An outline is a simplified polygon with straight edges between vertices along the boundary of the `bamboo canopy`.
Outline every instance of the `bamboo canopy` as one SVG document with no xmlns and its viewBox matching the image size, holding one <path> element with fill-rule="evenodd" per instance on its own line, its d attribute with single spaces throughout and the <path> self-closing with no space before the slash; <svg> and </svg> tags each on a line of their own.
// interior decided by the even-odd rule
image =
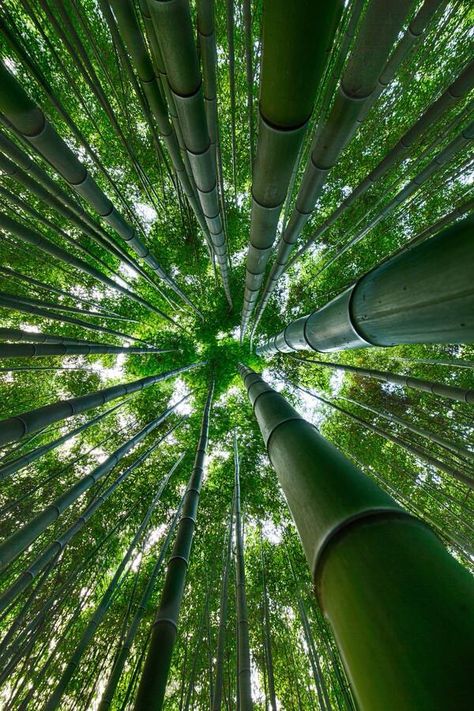
<svg viewBox="0 0 474 711">
<path fill-rule="evenodd" d="M 469 0 L 351 0 L 313 3 L 276 0 L 63 0 L 3 0 L 0 11 L 0 709 L 225 711 L 472 711 L 470 654 L 473 643 L 474 464 L 473 35 Z"/>
</svg>

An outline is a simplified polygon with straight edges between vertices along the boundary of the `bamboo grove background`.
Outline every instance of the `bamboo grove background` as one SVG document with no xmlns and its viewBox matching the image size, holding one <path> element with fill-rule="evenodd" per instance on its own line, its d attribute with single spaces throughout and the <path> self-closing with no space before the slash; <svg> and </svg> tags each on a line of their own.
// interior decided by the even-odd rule
<svg viewBox="0 0 474 711">
<path fill-rule="evenodd" d="M 132 709 L 183 495 L 189 478 L 210 381 L 216 382 L 210 414 L 208 456 L 165 705 L 169 709 L 211 709 L 218 675 L 222 678 L 222 708 L 236 709 L 238 695 L 239 559 L 244 558 L 252 698 L 254 709 L 356 709 L 330 630 L 314 600 L 310 577 L 291 518 L 265 451 L 235 365 L 241 360 L 256 369 L 329 439 L 403 506 L 429 523 L 464 567 L 472 569 L 474 507 L 470 488 L 460 476 L 474 477 L 472 406 L 448 395 L 450 387 L 473 391 L 473 346 L 408 345 L 313 356 L 278 355 L 267 362 L 253 354 L 248 336 L 261 343 L 291 320 L 322 305 L 383 260 L 472 210 L 472 145 L 466 132 L 472 120 L 472 5 L 465 0 L 412 2 L 397 41 L 401 43 L 420 8 L 431 7 L 429 21 L 331 170 L 297 248 L 315 233 L 316 237 L 278 281 L 255 330 L 239 343 L 251 208 L 252 168 L 257 142 L 262 40 L 262 3 L 236 0 L 215 3 L 217 204 L 225 237 L 225 250 L 210 260 L 217 241 L 206 239 L 184 184 L 177 179 L 169 145 L 149 106 L 142 71 L 130 53 L 119 17 L 121 6 L 133 12 L 148 52 L 147 2 L 7 0 L 1 6 L 0 52 L 5 66 L 35 102 L 156 260 L 140 259 L 21 136 L 4 113 L 0 118 L 0 358 L 0 418 L 158 374 L 172 374 L 70 419 L 56 421 L 3 448 L 0 461 L 2 541 L 10 537 L 165 412 L 154 433 L 134 440 L 121 458 L 47 526 L 2 570 L 0 704 L 4 709 L 45 708 L 71 658 L 78 661 L 60 701 L 61 710 L 108 708 L 104 691 L 121 654 L 124 666 L 109 708 Z M 342 9 L 279 225 L 281 233 L 294 208 L 314 133 L 326 116 L 369 0 L 350 0 Z M 343 203 L 426 111 L 464 73 L 466 91 L 420 131 L 416 139 L 358 199 Z M 191 3 L 193 32 L 202 31 L 211 1 Z M 235 442 L 239 453 L 241 523 L 234 522 Z M 90 507 L 95 508 L 64 547 L 56 544 Z M 467 140 L 445 160 L 434 161 L 464 130 Z M 52 544 L 50 559 L 28 576 L 24 574 Z M 432 382 L 433 393 L 405 383 L 408 377 Z M 83 636 L 99 608 L 101 617 L 82 650 Z M 320 229 L 339 206 L 344 206 L 329 229 Z M 141 621 L 132 640 L 126 634 L 135 619 Z M 25 583 L 17 595 L 10 592 L 21 576 Z M 36 343 L 22 352 L 11 345 Z M 84 352 L 84 342 L 102 345 Z M 41 456 L 27 456 L 42 446 Z"/>
</svg>

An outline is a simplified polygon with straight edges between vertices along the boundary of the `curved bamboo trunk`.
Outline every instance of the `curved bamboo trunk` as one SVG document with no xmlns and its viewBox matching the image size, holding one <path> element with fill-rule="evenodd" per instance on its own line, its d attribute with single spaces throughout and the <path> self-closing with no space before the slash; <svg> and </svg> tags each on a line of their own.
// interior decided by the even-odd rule
<svg viewBox="0 0 474 711">
<path fill-rule="evenodd" d="M 329 361 L 322 361 L 311 359 L 302 359 L 291 356 L 289 356 L 302 363 L 313 363 L 320 366 L 336 369 L 348 372 L 352 372 L 362 376 L 404 387 L 411 388 L 456 401 L 468 403 L 474 403 L 474 389 L 470 389 L 453 386 L 447 384 L 396 374 L 389 372 L 336 363 Z"/>
<path fill-rule="evenodd" d="M 71 399 L 60 401 L 34 409 L 0 421 L 0 446 L 19 440 L 26 435 L 36 432 L 55 422 L 61 421 L 68 418 L 104 404 L 110 401 L 145 388 L 158 382 L 188 371 L 202 364 L 198 363 L 185 366 L 160 374 L 146 377 L 129 383 L 124 383 Z"/>
<path fill-rule="evenodd" d="M 191 552 L 200 493 L 203 477 L 208 440 L 209 420 L 214 387 L 213 382 L 210 386 L 202 418 L 200 435 L 196 451 L 194 466 L 187 488 L 181 517 L 171 557 L 168 562 L 168 566 L 159 606 L 153 625 L 146 658 L 141 677 L 134 708 L 138 711 L 158 711 L 162 709 L 173 650 L 176 638 L 178 618 L 185 586 L 187 568 Z"/>
<path fill-rule="evenodd" d="M 37 537 L 61 516 L 84 492 L 88 490 L 113 469 L 126 454 L 167 419 L 177 407 L 178 403 L 163 412 L 117 449 L 87 475 L 75 483 L 52 503 L 47 506 L 29 522 L 24 525 L 0 544 L 0 570 L 2 570 L 21 554 Z"/>
<path fill-rule="evenodd" d="M 234 429 L 234 451 L 235 485 L 234 503 L 235 511 L 235 544 L 236 548 L 235 561 L 237 616 L 238 674 L 239 702 L 239 711 L 252 711 L 253 707 L 251 688 L 251 671 L 248 618 L 245 579 L 244 546 L 241 518 L 240 487 L 240 472 L 237 436 Z"/>
<path fill-rule="evenodd" d="M 298 598 L 298 605 L 304 633 L 309 651 L 309 655 L 317 692 L 319 704 L 323 711 L 332 711 L 332 707 L 329 699 L 327 690 L 317 652 L 307 615 L 305 608 L 300 598 Z"/>
<path fill-rule="evenodd" d="M 312 111 L 315 96 L 342 9 L 342 2 L 322 3 L 308 3 L 303 0 L 292 3 L 291 14 L 284 0 L 274 0 L 265 6 L 263 16 L 263 54 L 261 72 L 259 112 L 259 128 L 255 164 L 253 173 L 251 221 L 241 328 L 243 336 L 255 305 L 275 239 L 277 226 L 294 168 Z"/>
<path fill-rule="evenodd" d="M 155 495 L 152 500 L 141 523 L 127 549 L 125 554 L 117 568 L 99 604 L 92 615 L 56 687 L 44 707 L 45 711 L 53 711 L 59 707 L 62 698 L 77 668 L 86 649 L 104 618 L 112 602 L 113 598 L 123 581 L 125 569 L 135 549 L 139 543 L 149 524 L 151 517 L 167 483 L 183 457 L 182 456 L 162 480 Z"/>
<path fill-rule="evenodd" d="M 290 256 L 295 242 L 288 243 L 284 240 L 280 243 L 277 257 L 267 280 L 263 294 L 257 310 L 254 328 L 254 332 L 281 275 L 314 244 L 322 237 L 325 233 L 349 207 L 378 181 L 386 175 L 399 161 L 404 159 L 409 151 L 424 132 L 438 120 L 449 109 L 454 105 L 459 104 L 474 86 L 474 61 L 469 64 L 439 98 L 434 101 L 422 115 L 398 141 L 379 163 L 339 205 L 329 216 L 303 244 L 290 262 Z M 442 138 L 441 133 L 438 140 Z"/>
<path fill-rule="evenodd" d="M 29 97 L 13 75 L 0 62 L 0 108 L 18 131 L 59 173 L 73 190 L 77 192 L 126 242 L 176 294 L 200 316 L 200 313 L 188 298 L 165 271 L 137 235 L 135 228 L 128 224 L 99 187 L 83 165 L 51 125 L 42 111 Z"/>
<path fill-rule="evenodd" d="M 319 603 L 331 625 L 359 706 L 366 711 L 417 711 L 424 709 L 443 711 L 447 708 L 468 711 L 471 705 L 471 675 L 466 660 L 474 640 L 474 618 L 466 614 L 469 604 L 474 604 L 474 586 L 471 576 L 444 548 L 438 539 L 426 525 L 406 512 L 330 444 L 277 393 L 249 368 L 239 366 L 272 464 L 275 469 L 297 527 L 312 574 Z M 450 668 L 449 676 L 441 672 Z"/>
<path fill-rule="evenodd" d="M 234 504 L 232 504 L 227 534 L 227 542 L 223 564 L 223 572 L 221 584 L 220 606 L 219 617 L 219 624 L 216 655 L 216 668 L 214 690 L 211 706 L 212 711 L 221 711 L 223 695 L 224 675 L 224 665 L 225 647 L 227 616 L 228 598 L 228 586 L 232 552 L 233 524 Z"/>
<path fill-rule="evenodd" d="M 202 89 L 202 81 L 195 44 L 189 4 L 188 0 L 149 0 L 148 5 L 166 70 L 170 92 L 176 107 L 184 143 L 188 156 L 199 199 L 205 218 L 214 254 L 218 263 L 224 289 L 229 306 L 232 307 L 227 259 L 228 257 L 218 199 L 216 167 L 209 136 Z"/>
<path fill-rule="evenodd" d="M 60 355 L 80 355 L 103 354 L 158 354 L 162 353 L 177 352 L 174 350 L 163 350 L 150 348 L 112 346 L 104 344 L 92 343 L 82 345 L 52 344 L 0 344 L 0 358 L 35 357 L 44 357 Z"/>
<path fill-rule="evenodd" d="M 286 353 L 302 349 L 322 352 L 374 346 L 387 346 L 405 343 L 467 343 L 474 340 L 474 288 L 472 278 L 474 271 L 474 244 L 472 238 L 474 218 L 470 217 L 411 249 L 398 255 L 372 270 L 322 308 L 292 322 L 277 336 L 272 338 L 256 350 L 258 355 L 272 355 L 278 352 Z"/>
<path fill-rule="evenodd" d="M 184 494 L 173 517 L 165 539 L 161 547 L 159 555 L 154 565 L 146 586 L 138 604 L 137 610 L 131 623 L 128 629 L 119 653 L 115 661 L 109 677 L 97 711 L 107 711 L 111 706 L 115 692 L 128 656 L 130 652 L 141 622 L 153 593 L 156 583 L 159 574 L 170 543 L 178 522 L 184 499 Z M 183 455 L 178 462 L 182 461 Z"/>
</svg>

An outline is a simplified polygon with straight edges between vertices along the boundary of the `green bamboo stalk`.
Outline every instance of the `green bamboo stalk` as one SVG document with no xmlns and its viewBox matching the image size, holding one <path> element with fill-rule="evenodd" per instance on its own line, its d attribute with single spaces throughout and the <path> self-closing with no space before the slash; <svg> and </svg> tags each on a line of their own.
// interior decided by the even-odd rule
<svg viewBox="0 0 474 711">
<path fill-rule="evenodd" d="M 118 478 L 97 497 L 85 509 L 79 517 L 70 527 L 47 547 L 15 580 L 0 597 L 0 610 L 6 609 L 14 599 L 26 589 L 47 566 L 59 556 L 74 538 L 86 525 L 95 512 L 104 504 L 130 474 L 145 461 L 170 434 L 182 423 L 181 419 L 153 444 L 148 448 L 128 467 L 122 472 Z"/>
<path fill-rule="evenodd" d="M 180 154 L 178 141 L 172 125 L 169 120 L 167 108 L 159 87 L 159 79 L 156 74 L 145 44 L 132 4 L 127 0 L 109 0 L 115 16 L 119 29 L 138 75 L 143 91 L 156 122 L 160 134 L 166 146 L 183 191 L 196 215 L 198 221 L 202 221 L 202 212 L 198 204 L 184 164 Z"/>
<path fill-rule="evenodd" d="M 404 343 L 468 343 L 474 340 L 474 290 L 472 276 L 474 269 L 474 244 L 472 238 L 474 218 L 469 217 L 433 237 L 381 264 L 320 309 L 291 323 L 279 334 L 256 349 L 259 355 L 271 355 L 277 352 L 287 353 L 299 349 L 308 349 L 322 352 L 372 346 L 386 346 Z"/>
<path fill-rule="evenodd" d="M 457 455 L 461 460 L 466 459 L 474 464 L 474 453 L 465 447 L 460 446 L 430 430 L 428 430 L 413 423 L 392 413 L 386 413 L 374 407 L 345 396 L 338 396 L 338 398 L 351 403 L 373 413 L 379 417 L 401 426 L 408 430 L 449 451 Z"/>
<path fill-rule="evenodd" d="M 173 517 L 165 539 L 160 549 L 159 555 L 154 565 L 146 586 L 141 597 L 134 617 L 129 627 L 118 655 L 115 661 L 99 704 L 98 711 L 106 711 L 111 707 L 114 695 L 127 659 L 131 649 L 140 625 L 152 596 L 159 573 L 160 574 L 163 562 L 179 519 L 180 514 L 184 501 L 185 493 L 183 496 Z M 182 456 L 179 461 L 182 461 Z"/>
<path fill-rule="evenodd" d="M 0 267 L 0 274 L 7 276 L 11 276 L 14 280 L 25 282 L 40 289 L 63 296 L 76 302 L 83 303 L 90 307 L 102 312 L 110 317 L 114 316 L 118 319 L 125 320 L 130 320 L 137 322 L 135 319 L 130 319 L 103 307 L 98 303 L 70 293 L 65 290 L 59 288 L 45 283 L 32 277 L 29 275 L 23 274 L 14 269 L 7 267 Z"/>
<path fill-rule="evenodd" d="M 218 200 L 216 168 L 212 152 L 202 90 L 202 80 L 194 38 L 189 2 L 188 0 L 149 0 L 148 5 L 166 70 L 170 94 L 175 103 L 184 142 L 201 206 L 205 217 L 212 246 L 219 268 L 226 297 L 230 307 L 232 308 L 227 260 L 227 250 Z"/>
<path fill-rule="evenodd" d="M 125 400 L 91 419 L 62 436 L 53 440 L 48 443 L 28 452 L 21 456 L 0 466 L 0 481 L 2 481 L 14 473 L 22 469 L 38 459 L 48 452 L 60 446 L 103 419 L 106 416 L 124 405 L 127 401 Z"/>
<path fill-rule="evenodd" d="M 317 394 L 311 390 L 297 386 L 297 387 L 313 397 L 337 410 L 364 427 L 377 434 L 385 439 L 402 447 L 407 451 L 430 466 L 435 467 L 474 490 L 474 477 L 467 472 L 465 473 L 454 467 L 426 453 L 425 450 L 404 440 L 374 424 L 367 421 L 341 407 L 332 401 Z"/>
<path fill-rule="evenodd" d="M 158 711 L 162 710 L 173 649 L 177 633 L 177 624 L 185 585 L 186 573 L 190 557 L 200 493 L 204 473 L 205 459 L 208 440 L 209 419 L 214 387 L 214 382 L 210 387 L 202 418 L 200 435 L 193 469 L 186 492 L 183 508 L 171 557 L 168 562 L 167 572 L 158 609 L 152 629 L 151 637 L 134 707 L 138 711 Z"/>
<path fill-rule="evenodd" d="M 199 315 L 200 313 L 167 273 L 163 269 L 149 250 L 142 242 L 133 227 L 129 225 L 98 186 L 92 177 L 52 126 L 42 111 L 29 97 L 12 74 L 0 62 L 0 108 L 15 128 L 60 174 L 72 189 L 85 199 L 89 204 L 127 243 L 175 293 Z"/>
<path fill-rule="evenodd" d="M 394 44 L 413 4 L 408 0 L 399 1 L 388 13 L 385 0 L 371 0 L 363 16 L 349 57 L 346 63 L 336 96 L 328 116 L 316 133 L 311 148 L 311 154 L 302 181 L 292 216 L 282 238 L 281 244 L 295 242 L 312 213 L 317 199 L 332 167 L 336 164 L 341 153 L 352 137 L 360 124 L 362 115 L 378 96 L 377 90 L 380 77 L 383 73 Z"/>
<path fill-rule="evenodd" d="M 366 711 L 418 711 L 422 709 L 467 711 L 471 705 L 471 676 L 466 660 L 474 640 L 474 620 L 467 612 L 474 599 L 474 586 L 471 576 L 447 551 L 429 528 L 404 510 L 330 444 L 277 393 L 249 368 L 239 366 L 273 466 L 276 471 L 298 530 L 312 574 L 319 603 L 333 629 L 358 705 Z"/>
<path fill-rule="evenodd" d="M 102 622 L 112 602 L 113 598 L 123 581 L 126 567 L 133 553 L 149 524 L 152 515 L 170 478 L 182 460 L 182 456 L 162 480 L 140 524 L 112 578 L 100 602 L 94 611 L 56 687 L 44 707 L 45 711 L 53 711 L 58 708 L 69 683 L 77 669 L 85 650 L 92 640 L 99 626 Z"/>
<path fill-rule="evenodd" d="M 202 363 L 197 363 L 175 369 L 164 373 L 146 377 L 129 383 L 124 383 L 103 389 L 95 392 L 43 406 L 0 421 L 0 446 L 16 441 L 28 434 L 36 432 L 51 424 L 65 419 L 102 405 L 110 401 L 145 388 L 149 386 L 200 366 Z"/>
<path fill-rule="evenodd" d="M 290 262 L 290 255 L 296 240 L 288 241 L 288 234 L 280 243 L 277 256 L 266 283 L 257 311 L 253 328 L 254 333 L 279 279 L 312 245 L 316 243 L 350 206 L 393 168 L 400 161 L 404 159 L 423 133 L 437 121 L 448 110 L 453 106 L 461 102 L 474 85 L 474 60 L 463 70 L 457 78 L 426 110 L 421 116 L 397 142 L 374 169 L 367 175 L 303 244 Z M 437 140 L 442 140 L 442 131 Z"/>
<path fill-rule="evenodd" d="M 237 613 L 238 674 L 239 702 L 239 711 L 252 711 L 253 705 L 251 690 L 251 671 L 248 616 L 245 578 L 244 545 L 241 518 L 240 472 L 238 446 L 236 430 L 233 437 L 234 452 L 235 484 L 234 502 L 235 516 L 235 543 L 236 547 L 235 562 Z"/>
<path fill-rule="evenodd" d="M 214 692 L 211 704 L 212 711 L 221 711 L 222 704 L 224 677 L 224 664 L 225 646 L 227 615 L 229 574 L 231 563 L 233 528 L 234 504 L 232 503 L 229 519 L 225 552 L 225 556 L 223 556 L 223 572 L 221 581 L 219 623 L 216 656 L 216 664 Z"/>
<path fill-rule="evenodd" d="M 468 403 L 474 403 L 474 389 L 465 388 L 453 386 L 447 384 L 396 374 L 386 371 L 382 371 L 326 361 L 322 361 L 313 359 L 303 359 L 290 355 L 291 358 L 302 363 L 312 363 L 317 365 L 347 372 L 351 372 L 361 376 L 370 378 L 400 386 L 414 389 L 452 400 Z"/>
<path fill-rule="evenodd" d="M 105 286 L 126 296 L 139 304 L 148 310 L 151 310 L 158 314 L 162 317 L 176 325 L 175 321 L 161 310 L 150 304 L 145 300 L 119 284 L 83 260 L 71 254 L 61 247 L 52 242 L 38 232 L 14 220 L 4 213 L 0 213 L 0 228 L 14 235 L 28 244 L 32 245 L 58 259 L 99 281 Z"/>
<path fill-rule="evenodd" d="M 0 151 L 10 157 L 9 162 L 3 154 L 0 159 L 3 170 L 35 195 L 47 205 L 61 214 L 92 239 L 115 256 L 148 281 L 151 281 L 139 264 L 108 235 L 99 224 L 94 221 L 83 208 L 76 203 L 73 199 L 52 180 L 42 168 L 35 163 L 13 142 L 0 130 Z"/>
<path fill-rule="evenodd" d="M 266 563 L 265 559 L 262 535 L 260 530 L 260 548 L 261 566 L 263 597 L 263 611 L 264 639 L 265 653 L 268 678 L 268 692 L 270 700 L 271 711 L 277 711 L 277 706 L 275 688 L 274 668 L 271 639 L 271 626 L 266 578 Z"/>
<path fill-rule="evenodd" d="M 27 343 L 19 344 L 0 344 L 0 358 L 37 357 L 44 357 L 60 355 L 80 355 L 103 354 L 152 354 L 156 355 L 162 353 L 177 352 L 173 349 L 165 349 L 133 347 L 112 346 L 104 344 L 92 343 L 81 345 L 51 344 L 31 344 Z"/>
<path fill-rule="evenodd" d="M 274 1 L 265 6 L 263 17 L 263 54 L 261 72 L 259 112 L 259 131 L 252 185 L 252 208 L 245 288 L 241 324 L 242 335 L 244 334 L 258 296 L 275 238 L 277 226 L 290 181 L 312 111 L 315 96 L 323 73 L 328 51 L 332 44 L 343 5 L 340 1 L 329 3 L 308 3 L 303 0 L 292 3 L 291 14 L 284 0 Z"/>
<path fill-rule="evenodd" d="M 24 297 L 20 301 L 17 295 L 0 292 L 0 307 L 10 310 L 33 314 L 44 318 L 48 320 L 54 320 L 75 325 L 85 329 L 107 334 L 121 339 L 125 339 L 148 345 L 150 345 L 138 338 L 103 326 L 85 321 L 62 313 L 60 314 L 37 305 L 42 302 Z M 82 315 L 88 315 L 88 312 L 84 311 Z"/>
<path fill-rule="evenodd" d="M 48 334 L 31 331 L 26 331 L 21 329 L 9 328 L 0 328 L 0 339 L 11 341 L 19 341 L 46 344 L 55 344 L 84 346 L 89 344 L 90 342 L 83 340 L 68 337 L 61 335 Z M 154 348 L 149 345 L 150 350 Z M 95 344 L 99 346 L 103 344 Z"/>
<path fill-rule="evenodd" d="M 93 486 L 114 468 L 127 453 L 169 417 L 177 407 L 178 403 L 163 412 L 117 449 L 87 475 L 74 484 L 62 494 L 52 503 L 48 505 L 30 521 L 24 525 L 0 544 L 0 571 L 14 560 L 45 530 L 61 516 L 82 494 Z"/>
</svg>

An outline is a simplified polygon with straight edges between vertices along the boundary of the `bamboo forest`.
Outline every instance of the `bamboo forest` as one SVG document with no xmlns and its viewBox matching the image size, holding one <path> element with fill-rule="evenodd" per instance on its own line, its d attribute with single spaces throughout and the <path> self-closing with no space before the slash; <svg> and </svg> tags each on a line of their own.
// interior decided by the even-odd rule
<svg viewBox="0 0 474 711">
<path fill-rule="evenodd" d="M 466 0 L 2 0 L 0 12 L 0 710 L 7 711 L 471 711 L 474 707 L 474 214 L 474 6 Z"/>
</svg>

